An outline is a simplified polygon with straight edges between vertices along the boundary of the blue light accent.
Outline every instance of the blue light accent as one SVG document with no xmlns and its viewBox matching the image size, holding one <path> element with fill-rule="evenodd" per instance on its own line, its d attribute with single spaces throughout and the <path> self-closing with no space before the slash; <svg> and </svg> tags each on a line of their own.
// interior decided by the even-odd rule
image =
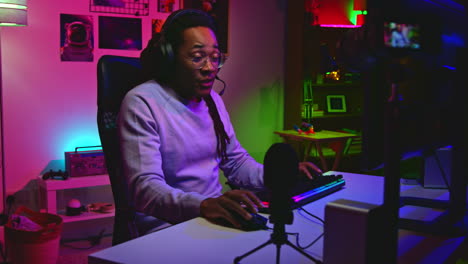
<svg viewBox="0 0 468 264">
<path fill-rule="evenodd" d="M 455 46 L 462 47 L 465 45 L 464 41 L 462 37 L 456 34 L 452 34 L 448 35 L 444 34 L 442 36 L 442 41 L 447 44 L 451 44 Z"/>
<path fill-rule="evenodd" d="M 77 147 L 96 146 L 101 145 L 101 142 L 98 133 L 97 134 L 94 130 L 88 129 L 83 129 L 80 131 L 67 131 L 71 133 L 67 133 L 63 143 L 62 148 L 60 151 L 63 155 L 64 152 L 71 151 L 75 151 L 76 146 Z"/>
<path fill-rule="evenodd" d="M 425 2 L 442 7 L 447 7 L 456 10 L 460 11 L 464 11 L 464 6 L 458 3 L 451 0 L 424 0 Z"/>
<path fill-rule="evenodd" d="M 441 66 L 450 70 L 456 70 L 456 68 L 451 66 L 445 65 Z"/>
<path fill-rule="evenodd" d="M 316 194 L 319 193 L 323 192 L 334 187 L 338 185 L 341 185 L 344 181 L 345 180 L 342 179 L 338 180 L 316 188 L 307 192 L 297 195 L 291 198 L 296 202 L 298 202 L 300 201 Z"/>
</svg>

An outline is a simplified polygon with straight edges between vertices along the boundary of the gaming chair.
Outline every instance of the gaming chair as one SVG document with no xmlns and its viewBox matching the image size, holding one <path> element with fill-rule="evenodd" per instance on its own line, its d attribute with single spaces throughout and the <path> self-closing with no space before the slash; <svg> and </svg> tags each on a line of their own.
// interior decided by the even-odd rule
<svg viewBox="0 0 468 264">
<path fill-rule="evenodd" d="M 128 91 L 143 81 L 140 62 L 139 58 L 108 55 L 104 55 L 99 60 L 97 64 L 97 103 L 98 105 L 97 118 L 98 129 L 113 194 L 116 209 L 115 213 L 112 245 L 116 245 L 140 236 L 139 235 L 135 222 L 137 214 L 129 196 L 129 190 L 121 169 L 119 142 L 116 120 L 123 98 Z"/>
</svg>

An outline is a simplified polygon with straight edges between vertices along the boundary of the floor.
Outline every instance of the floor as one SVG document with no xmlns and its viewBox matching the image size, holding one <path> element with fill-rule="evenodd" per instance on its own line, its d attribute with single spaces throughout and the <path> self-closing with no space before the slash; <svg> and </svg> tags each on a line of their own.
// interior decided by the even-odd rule
<svg viewBox="0 0 468 264">
<path fill-rule="evenodd" d="M 102 238 L 100 243 L 98 245 L 91 247 L 89 241 L 84 240 L 82 241 L 63 243 L 61 245 L 58 259 L 57 264 L 86 264 L 88 263 L 87 259 L 88 255 L 98 251 L 106 248 L 111 247 L 112 241 L 112 237 L 108 236 Z"/>
</svg>

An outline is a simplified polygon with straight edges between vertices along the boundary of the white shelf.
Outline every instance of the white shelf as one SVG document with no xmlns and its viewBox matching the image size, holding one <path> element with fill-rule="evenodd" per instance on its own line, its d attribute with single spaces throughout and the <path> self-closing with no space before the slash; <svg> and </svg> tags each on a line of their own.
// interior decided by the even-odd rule
<svg viewBox="0 0 468 264">
<path fill-rule="evenodd" d="M 97 186 L 103 186 L 110 185 L 110 181 L 109 177 L 106 173 L 105 175 L 99 175 L 76 177 L 71 177 L 65 180 L 56 180 L 52 179 L 44 180 L 40 178 L 38 181 L 40 189 L 45 192 L 45 206 L 42 211 L 49 212 L 47 213 L 57 214 L 61 216 L 64 222 L 72 222 L 96 219 L 102 218 L 113 217 L 114 213 L 83 212 L 83 213 L 77 216 L 66 216 L 64 211 L 57 211 L 57 191 L 62 190 L 84 188 L 92 187 Z"/>
<path fill-rule="evenodd" d="M 105 175 L 86 176 L 76 177 L 71 177 L 65 180 L 53 180 L 55 179 L 44 180 L 40 179 L 39 182 L 44 189 L 48 191 L 61 190 L 70 189 L 83 188 L 97 186 L 109 185 L 110 183 L 109 177 L 106 173 Z"/>
<path fill-rule="evenodd" d="M 106 213 L 88 212 L 83 212 L 79 215 L 75 216 L 67 216 L 63 211 L 59 211 L 58 214 L 58 215 L 62 217 L 64 223 L 74 222 L 81 221 L 96 219 L 111 217 L 115 216 L 114 215 L 114 212 L 110 213 Z"/>
</svg>

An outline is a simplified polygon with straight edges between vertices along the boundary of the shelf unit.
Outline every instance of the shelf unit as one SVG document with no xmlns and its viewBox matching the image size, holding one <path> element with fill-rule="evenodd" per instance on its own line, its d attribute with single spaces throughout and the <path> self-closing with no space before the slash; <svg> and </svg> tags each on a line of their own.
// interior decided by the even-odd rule
<svg viewBox="0 0 468 264">
<path fill-rule="evenodd" d="M 110 185 L 109 175 L 101 175 L 77 177 L 71 177 L 65 180 L 44 180 L 40 178 L 38 181 L 40 190 L 46 194 L 41 197 L 45 197 L 45 208 L 42 208 L 41 211 L 60 215 L 65 223 L 72 222 L 96 219 L 100 218 L 113 217 L 114 213 L 82 212 L 82 214 L 75 216 L 66 216 L 64 210 L 57 210 L 57 191 L 71 189 L 85 188 L 97 186 L 101 186 Z"/>
</svg>

